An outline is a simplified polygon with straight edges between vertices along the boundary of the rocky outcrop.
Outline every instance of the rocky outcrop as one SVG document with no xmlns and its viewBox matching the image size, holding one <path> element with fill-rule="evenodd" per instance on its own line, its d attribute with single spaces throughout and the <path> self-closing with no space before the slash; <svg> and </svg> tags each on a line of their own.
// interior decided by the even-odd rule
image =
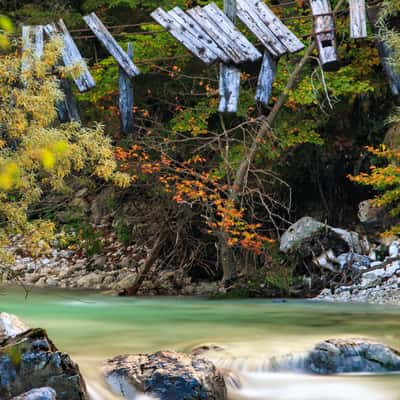
<svg viewBox="0 0 400 400">
<path fill-rule="evenodd" d="M 40 389 L 35 389 L 17 397 L 15 397 L 11 400 L 56 400 L 56 392 L 51 388 L 38 388 Z"/>
<path fill-rule="evenodd" d="M 368 257 L 363 256 L 362 258 L 352 256 L 348 258 L 349 267 L 359 270 L 358 279 L 347 285 L 339 286 L 333 289 L 325 289 L 314 299 L 319 301 L 338 302 L 356 302 L 400 305 L 400 262 L 399 245 L 397 241 L 393 241 L 387 249 L 387 256 L 382 260 L 377 260 L 377 251 L 373 250 Z"/>
<path fill-rule="evenodd" d="M 0 343 L 0 399 L 7 400 L 27 392 L 33 388 L 51 387 L 57 392 L 57 400 L 88 400 L 86 388 L 78 367 L 70 358 L 67 354 L 59 352 L 49 338 L 44 330 L 38 329 L 34 329 L 25 332 L 14 337 L 9 338 Z"/>
<path fill-rule="evenodd" d="M 356 253 L 363 253 L 365 245 L 357 233 L 348 231 L 330 226 L 322 223 L 310 217 L 303 217 L 294 224 L 282 235 L 280 243 L 280 250 L 285 253 L 297 253 L 304 257 L 312 256 L 314 257 L 319 255 L 330 249 L 335 254 L 341 254 L 350 251 Z"/>
<path fill-rule="evenodd" d="M 228 397 L 224 378 L 221 372 L 214 366 L 212 362 L 192 355 L 166 351 L 148 355 L 144 354 L 119 356 L 108 361 L 104 368 L 105 377 L 114 391 L 128 399 L 134 398 L 136 391 L 157 397 L 161 400 L 224 400 Z"/>
<path fill-rule="evenodd" d="M 20 320 L 17 316 L 3 312 L 0 312 L 0 343 L 6 339 L 10 337 L 14 337 L 30 329 L 22 320 Z"/>
</svg>

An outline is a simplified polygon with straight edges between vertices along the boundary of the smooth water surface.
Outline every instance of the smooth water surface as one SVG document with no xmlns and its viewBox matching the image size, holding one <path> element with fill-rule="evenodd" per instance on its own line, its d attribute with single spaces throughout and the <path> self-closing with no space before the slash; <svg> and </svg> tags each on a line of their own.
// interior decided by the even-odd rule
<svg viewBox="0 0 400 400">
<path fill-rule="evenodd" d="M 400 400 L 400 375 L 379 376 L 352 376 L 318 377 L 303 375 L 276 374 L 257 372 L 250 365 L 260 364 L 272 356 L 308 349 L 321 340 L 334 337 L 370 337 L 400 349 L 400 308 L 362 305 L 340 305 L 293 301 L 278 303 L 266 300 L 211 301 L 203 299 L 179 298 L 137 298 L 131 299 L 111 297 L 91 292 L 76 292 L 56 290 L 33 290 L 26 299 L 22 289 L 3 288 L 0 297 L 0 310 L 18 315 L 32 327 L 41 327 L 47 329 L 49 335 L 60 349 L 69 353 L 79 364 L 89 384 L 95 400 L 108 400 L 114 398 L 107 390 L 100 377 L 100 366 L 105 359 L 119 354 L 168 350 L 188 351 L 199 344 L 212 343 L 223 345 L 238 359 L 237 368 L 244 382 L 243 389 L 237 392 L 231 391 L 229 399 L 265 400 Z"/>
</svg>

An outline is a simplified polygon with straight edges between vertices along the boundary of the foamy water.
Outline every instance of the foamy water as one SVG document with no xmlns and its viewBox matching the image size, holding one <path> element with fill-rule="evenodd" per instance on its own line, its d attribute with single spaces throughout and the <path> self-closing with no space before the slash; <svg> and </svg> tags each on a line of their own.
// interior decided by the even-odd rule
<svg viewBox="0 0 400 400">
<path fill-rule="evenodd" d="M 336 400 L 398 400 L 400 395 L 387 395 L 384 385 L 377 383 L 369 383 L 367 380 L 360 377 L 349 377 L 344 379 L 343 377 L 318 377 L 295 374 L 267 373 L 249 373 L 247 374 L 242 374 L 243 382 L 243 387 L 239 390 L 230 390 L 229 399 L 232 400 Z"/>
</svg>

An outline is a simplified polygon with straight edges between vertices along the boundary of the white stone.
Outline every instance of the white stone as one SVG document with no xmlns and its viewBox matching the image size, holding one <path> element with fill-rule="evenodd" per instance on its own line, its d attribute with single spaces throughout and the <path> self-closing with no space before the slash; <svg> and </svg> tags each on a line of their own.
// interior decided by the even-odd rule
<svg viewBox="0 0 400 400">
<path fill-rule="evenodd" d="M 30 329 L 25 323 L 16 316 L 8 313 L 0 312 L 0 340 L 3 340 L 8 337 L 14 337 Z"/>
<path fill-rule="evenodd" d="M 395 241 L 394 243 L 393 241 L 389 247 L 389 257 L 392 258 L 396 258 L 399 256 L 400 252 L 400 246 L 398 241 Z"/>
</svg>

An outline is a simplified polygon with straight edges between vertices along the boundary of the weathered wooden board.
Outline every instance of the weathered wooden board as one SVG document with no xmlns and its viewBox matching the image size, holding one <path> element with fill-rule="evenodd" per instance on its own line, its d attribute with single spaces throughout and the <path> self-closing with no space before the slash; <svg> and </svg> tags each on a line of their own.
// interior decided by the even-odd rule
<svg viewBox="0 0 400 400">
<path fill-rule="evenodd" d="M 221 60 L 225 62 L 229 62 L 231 61 L 229 57 L 197 22 L 189 15 L 191 14 L 186 14 L 183 10 L 178 7 L 176 7 L 167 13 L 185 26 L 188 31 L 206 46 Z"/>
<path fill-rule="evenodd" d="M 329 0 L 310 0 L 310 4 L 314 20 L 314 33 L 319 55 L 321 66 L 328 71 L 333 71 L 339 69 L 339 59 L 337 53 L 337 47 L 335 23 L 330 2 Z"/>
<path fill-rule="evenodd" d="M 44 49 L 43 30 L 43 26 L 39 25 L 40 26 L 22 26 L 22 51 L 23 55 L 22 60 L 22 71 L 26 71 L 30 66 L 32 60 L 29 60 L 33 57 L 41 58 L 43 55 Z"/>
<path fill-rule="evenodd" d="M 119 65 L 126 73 L 130 78 L 133 78 L 141 73 L 137 67 L 128 56 L 125 51 L 121 48 L 117 42 L 104 25 L 94 12 L 84 17 L 85 21 L 89 27 L 98 39 L 108 51 L 115 59 Z"/>
<path fill-rule="evenodd" d="M 44 29 L 42 25 L 41 25 L 34 27 L 35 43 L 34 47 L 35 49 L 35 55 L 39 58 L 43 57 L 44 51 Z"/>
<path fill-rule="evenodd" d="M 133 112 L 134 100 L 134 91 L 132 79 L 131 79 L 120 66 L 119 71 L 119 102 L 121 125 L 121 131 L 126 135 L 132 135 L 134 131 L 134 116 Z M 132 44 L 130 42 L 128 45 L 128 51 L 127 53 L 132 62 L 134 53 Z"/>
<path fill-rule="evenodd" d="M 400 95 L 400 75 L 389 61 L 393 54 L 393 49 L 389 47 L 386 43 L 378 40 L 377 42 L 377 46 L 382 65 L 383 68 L 388 78 L 389 83 L 391 91 L 394 96 Z M 380 9 L 379 5 L 374 7 L 368 7 L 368 18 L 374 32 L 374 33 L 378 33 L 379 28 L 377 25 L 377 20 Z"/>
<path fill-rule="evenodd" d="M 67 79 L 60 79 L 60 87 L 64 94 L 64 99 L 58 102 L 56 106 L 58 117 L 60 122 L 62 123 L 73 122 L 71 121 L 79 122 L 81 121 L 76 101 L 75 100 L 70 83 Z"/>
<path fill-rule="evenodd" d="M 367 21 L 366 8 L 366 4 L 365 0 L 349 0 L 350 16 L 350 31 L 351 37 L 356 39 L 363 38 L 367 37 Z"/>
<path fill-rule="evenodd" d="M 21 68 L 22 72 L 26 71 L 30 68 L 31 62 L 31 54 L 29 53 L 33 52 L 32 46 L 33 47 L 31 36 L 31 31 L 32 27 L 30 26 L 23 26 L 22 29 L 22 57 Z"/>
<path fill-rule="evenodd" d="M 59 25 L 51 24 L 47 25 L 43 28 L 49 37 L 53 37 L 57 35 L 61 35 L 63 39 L 64 45 L 62 53 L 63 62 L 66 67 L 73 67 L 79 65 L 80 69 L 79 74 L 73 74 L 73 79 L 80 92 L 88 91 L 96 86 L 93 78 L 71 35 L 61 19 L 58 24 Z"/>
<path fill-rule="evenodd" d="M 272 58 L 268 51 L 265 51 L 261 69 L 259 76 L 257 89 L 256 94 L 256 100 L 264 104 L 264 105 L 268 105 L 272 91 L 273 84 L 275 77 L 276 73 L 277 65 L 276 61 Z"/>
<path fill-rule="evenodd" d="M 244 62 L 247 60 L 246 56 L 242 54 L 241 50 L 237 48 L 231 38 L 216 25 L 208 16 L 204 9 L 198 6 L 192 9 L 188 10 L 188 14 L 205 29 L 212 38 L 217 42 L 227 55 L 228 60 L 236 64 Z"/>
<path fill-rule="evenodd" d="M 175 19 L 161 8 L 159 8 L 151 13 L 151 17 L 173 36 L 181 43 L 190 51 L 207 65 L 211 64 L 218 59 L 217 55 L 207 46 L 206 46 L 195 37 L 187 31 L 186 26 Z"/>
<path fill-rule="evenodd" d="M 238 0 L 238 16 L 241 20 L 257 37 L 264 45 L 269 50 L 269 46 L 273 47 L 275 50 L 275 54 L 279 56 L 287 52 L 292 53 L 298 52 L 304 48 L 303 44 L 281 21 L 263 1 L 257 0 Z"/>
<path fill-rule="evenodd" d="M 238 30 L 234 24 L 214 3 L 211 3 L 203 8 L 209 19 L 216 25 L 230 38 L 231 38 L 232 44 L 237 50 L 241 52 L 243 58 L 244 58 L 248 61 L 255 61 L 261 58 L 262 54 L 254 47 L 252 43 L 248 41 L 246 37 Z"/>
<path fill-rule="evenodd" d="M 238 105 L 240 90 L 240 81 L 241 73 L 239 69 L 234 66 L 221 63 L 220 66 L 220 80 L 219 87 L 220 97 L 219 112 L 237 113 Z"/>
<path fill-rule="evenodd" d="M 236 23 L 237 15 L 237 0 L 224 0 L 224 12 L 228 19 L 230 19 L 234 24 Z"/>
<path fill-rule="evenodd" d="M 260 41 L 267 50 L 273 55 L 277 57 L 287 53 L 287 49 L 276 37 L 272 32 L 264 23 L 260 18 L 258 14 L 251 12 L 253 11 L 246 3 L 246 6 L 240 2 L 238 2 L 238 17 L 248 28 Z"/>
</svg>

